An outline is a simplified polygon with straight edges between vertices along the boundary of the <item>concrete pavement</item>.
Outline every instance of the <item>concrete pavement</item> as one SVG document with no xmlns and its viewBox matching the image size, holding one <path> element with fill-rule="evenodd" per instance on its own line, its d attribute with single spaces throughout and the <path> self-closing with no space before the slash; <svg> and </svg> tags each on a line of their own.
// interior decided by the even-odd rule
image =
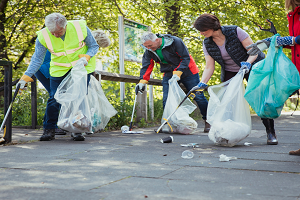
<svg viewBox="0 0 300 200">
<path fill-rule="evenodd" d="M 168 136 L 168 134 L 156 134 L 152 128 L 136 129 L 143 130 L 144 134 L 129 135 L 123 134 L 119 131 L 105 132 L 87 136 L 85 141 L 72 141 L 69 133 L 65 136 L 56 136 L 55 140 L 47 142 L 37 141 L 43 130 L 13 129 L 13 145 L 5 146 L 0 146 L 1 161 L 0 166 L 0 199 L 12 199 L 16 200 L 43 199 L 49 200 L 70 199 L 76 200 L 87 199 L 91 200 L 106 199 L 110 200 L 121 199 L 166 199 L 225 200 L 252 199 L 293 200 L 300 199 L 300 156 L 292 156 L 287 153 L 300 148 L 300 112 L 295 112 L 293 116 L 288 113 L 283 113 L 281 117 L 275 120 L 275 127 L 279 142 L 279 145 L 266 145 L 266 133 L 259 117 L 252 115 L 252 122 L 253 126 L 251 135 L 233 147 L 222 147 L 214 145 L 203 131 L 204 123 L 199 121 L 199 129 L 192 135 L 170 134 L 175 138 L 173 143 L 160 143 L 159 139 Z M 219 162 L 219 154 L 237 157 L 237 160 L 226 162 Z M 185 150 L 191 150 L 195 154 L 192 159 L 181 159 L 181 153 Z M 198 143 L 200 147 L 194 148 L 180 146 L 189 143 Z M 249 146 L 245 146 L 244 142 L 253 143 Z"/>
</svg>

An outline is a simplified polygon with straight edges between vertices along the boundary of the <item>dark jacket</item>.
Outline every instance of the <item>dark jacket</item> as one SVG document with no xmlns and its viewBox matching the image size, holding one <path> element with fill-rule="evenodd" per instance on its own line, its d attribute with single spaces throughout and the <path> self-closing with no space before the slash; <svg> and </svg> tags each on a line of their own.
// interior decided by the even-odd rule
<svg viewBox="0 0 300 200">
<path fill-rule="evenodd" d="M 142 68 L 140 71 L 140 78 L 148 81 L 150 79 L 150 75 L 152 71 L 154 66 L 154 62 L 160 63 L 160 71 L 166 74 L 163 75 L 169 77 L 173 75 L 173 71 L 182 71 L 181 79 L 182 78 L 195 74 L 199 72 L 199 70 L 195 62 L 189 53 L 187 48 L 181 39 L 177 37 L 167 34 L 158 34 L 156 35 L 164 38 L 164 45 L 162 49 L 162 54 L 165 60 L 168 64 L 161 63 L 161 61 L 159 57 L 156 53 L 151 50 L 145 48 L 146 50 L 143 56 L 142 61 Z"/>
<path fill-rule="evenodd" d="M 233 26 L 222 26 L 221 29 L 222 32 L 225 36 L 226 40 L 225 44 L 225 48 L 227 52 L 233 61 L 239 66 L 241 66 L 240 63 L 247 60 L 249 56 L 246 49 L 244 48 L 237 35 L 237 27 L 239 26 L 235 26 L 231 25 Z M 225 76 L 225 65 L 221 55 L 221 52 L 219 48 L 213 40 L 212 37 L 208 37 L 210 38 L 205 38 L 204 43 L 208 53 L 213 59 L 221 65 L 221 80 L 223 83 Z M 260 53 L 257 58 L 252 64 L 252 65 L 263 59 L 264 59 L 265 55 L 262 53 Z"/>
</svg>

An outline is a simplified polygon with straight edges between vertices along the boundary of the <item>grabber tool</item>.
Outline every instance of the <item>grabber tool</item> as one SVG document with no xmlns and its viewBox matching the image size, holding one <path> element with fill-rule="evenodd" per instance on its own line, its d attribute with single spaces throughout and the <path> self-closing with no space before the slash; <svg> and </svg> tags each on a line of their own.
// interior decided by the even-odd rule
<svg viewBox="0 0 300 200">
<path fill-rule="evenodd" d="M 277 34 L 277 31 L 273 23 L 273 22 L 268 19 L 265 20 L 270 24 L 270 29 L 264 29 L 259 25 L 258 25 L 260 28 L 260 30 L 265 31 L 267 31 L 273 33 L 274 35 Z"/>
<path fill-rule="evenodd" d="M 136 102 L 138 93 L 143 94 L 143 91 L 136 89 L 135 92 L 136 95 L 135 96 L 134 104 L 131 118 L 129 129 L 129 131 L 132 131 L 133 121 L 134 114 L 135 110 Z"/>
<path fill-rule="evenodd" d="M 167 119 L 163 118 L 165 120 L 162 124 L 156 131 L 156 133 L 160 133 L 159 132 L 164 125 L 167 124 L 168 124 L 169 128 L 170 127 L 172 133 L 173 131 L 173 130 L 171 126 L 168 121 L 174 114 L 183 103 L 189 96 L 192 96 L 192 100 L 193 99 L 195 98 L 195 94 L 193 94 L 197 92 L 201 92 L 205 89 L 197 89 L 197 90 L 193 88 L 192 88 L 183 99 L 179 104 L 174 111 Z"/>
<path fill-rule="evenodd" d="M 0 133 L 2 132 L 4 125 L 8 117 L 8 116 L 10 113 L 12 106 L 13 103 L 18 93 L 20 88 L 20 84 L 17 84 L 17 85 L 14 95 L 6 113 L 3 121 L 0 128 Z M 4 139 L 6 132 L 6 128 L 4 128 L 4 132 L 3 136 L 0 140 L 0 144 L 1 143 L 5 142 L 5 139 Z"/>
<path fill-rule="evenodd" d="M 134 114 L 136 102 L 137 97 L 137 93 L 136 92 L 134 103 L 132 114 L 129 128 L 129 131 L 132 131 L 133 121 Z"/>
</svg>

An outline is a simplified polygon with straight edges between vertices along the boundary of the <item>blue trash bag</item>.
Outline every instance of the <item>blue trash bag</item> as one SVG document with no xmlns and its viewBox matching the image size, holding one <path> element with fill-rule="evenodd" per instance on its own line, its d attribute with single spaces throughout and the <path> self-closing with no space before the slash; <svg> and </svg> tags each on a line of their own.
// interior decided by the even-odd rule
<svg viewBox="0 0 300 200">
<path fill-rule="evenodd" d="M 248 103 L 252 107 L 259 117 L 264 118 L 271 118 L 273 119 L 279 117 L 282 109 L 285 102 L 289 97 L 292 93 L 300 88 L 300 80 L 299 73 L 295 66 L 289 58 L 284 54 L 282 50 L 283 46 L 275 47 L 275 43 L 276 37 L 281 35 L 277 34 L 271 38 L 271 42 L 266 58 L 257 63 L 253 66 L 249 76 L 248 82 L 244 96 Z"/>
</svg>

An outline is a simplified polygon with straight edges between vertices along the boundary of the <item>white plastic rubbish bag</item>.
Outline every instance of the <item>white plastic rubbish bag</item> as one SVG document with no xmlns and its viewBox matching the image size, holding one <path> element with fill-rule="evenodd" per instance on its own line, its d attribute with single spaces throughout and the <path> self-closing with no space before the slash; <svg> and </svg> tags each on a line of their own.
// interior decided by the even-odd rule
<svg viewBox="0 0 300 200">
<path fill-rule="evenodd" d="M 87 72 L 85 68 L 84 63 L 79 60 L 68 75 L 66 76 L 60 84 L 54 96 L 57 102 L 61 104 L 61 107 L 57 125 L 62 129 L 75 133 L 89 132 L 90 134 L 92 131 L 92 124 L 89 105 L 87 95 Z"/>
<path fill-rule="evenodd" d="M 168 121 L 172 128 L 174 133 L 186 134 L 190 134 L 191 133 L 196 129 L 198 125 L 196 121 L 189 116 L 189 115 L 198 107 L 195 105 L 187 98 L 183 103 L 172 116 Z M 179 104 L 184 98 L 186 95 L 179 85 L 177 81 L 175 80 L 171 80 L 173 81 L 169 81 L 169 87 L 168 96 L 164 110 L 161 122 L 163 123 L 165 121 L 163 118 L 167 119 L 175 110 Z M 162 131 L 167 132 L 171 132 L 169 126 L 165 125 L 162 129 Z"/>
<path fill-rule="evenodd" d="M 247 102 L 244 97 L 245 92 L 245 88 L 243 83 L 243 79 L 246 69 L 247 68 L 241 68 L 239 72 L 231 79 L 221 84 L 209 87 L 208 90 L 210 97 L 208 105 L 207 114 L 207 121 L 211 126 L 208 136 L 215 144 L 225 146 L 233 146 L 237 143 L 245 138 L 250 134 L 251 130 L 251 118 L 250 113 L 249 106 Z"/>
<path fill-rule="evenodd" d="M 99 82 L 94 76 L 91 76 L 91 77 L 88 89 L 88 97 L 91 114 L 92 128 L 93 132 L 96 132 L 100 130 L 103 130 L 109 121 L 111 117 L 115 115 L 117 112 L 114 108 L 110 103 L 106 97 Z"/>
</svg>

